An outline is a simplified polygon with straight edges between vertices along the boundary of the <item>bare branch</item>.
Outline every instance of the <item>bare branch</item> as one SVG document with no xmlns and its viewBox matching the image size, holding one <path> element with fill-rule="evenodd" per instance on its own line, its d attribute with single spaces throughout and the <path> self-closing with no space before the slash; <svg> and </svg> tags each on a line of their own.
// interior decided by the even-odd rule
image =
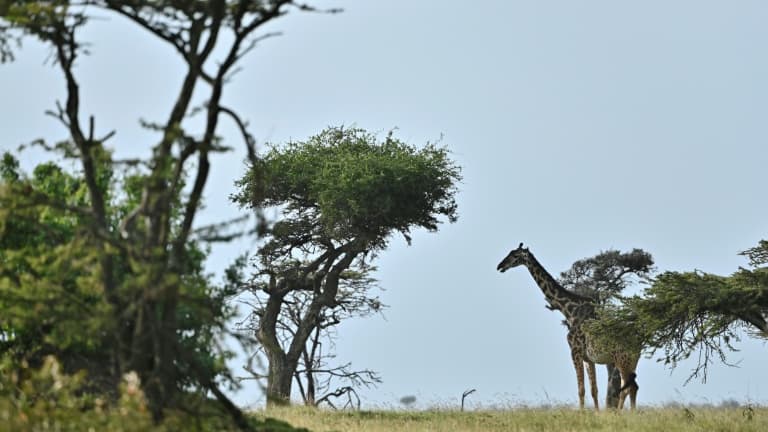
<svg viewBox="0 0 768 432">
<path fill-rule="evenodd" d="M 269 32 L 264 34 L 257 37 L 252 38 L 249 42 L 247 46 L 243 48 L 236 54 L 235 59 L 236 61 L 240 59 L 246 55 L 251 51 L 261 42 L 268 39 L 280 36 L 284 33 L 280 32 Z"/>
<path fill-rule="evenodd" d="M 343 12 L 343 8 L 318 8 L 314 6 L 309 5 L 305 3 L 298 3 L 292 2 L 299 10 L 309 12 L 335 14 Z"/>
<path fill-rule="evenodd" d="M 131 167 L 140 166 L 149 167 L 149 163 L 146 160 L 138 158 L 132 158 L 128 159 L 120 159 L 112 160 L 112 164 L 117 166 L 122 165 Z M 103 138 L 101 141 L 104 142 Z"/>
<path fill-rule="evenodd" d="M 256 150 L 256 142 L 252 135 L 247 130 L 248 124 L 240 119 L 240 117 L 232 110 L 223 106 L 219 106 L 220 111 L 230 116 L 236 123 L 240 131 L 245 143 L 249 161 L 253 167 L 257 161 Z"/>
</svg>

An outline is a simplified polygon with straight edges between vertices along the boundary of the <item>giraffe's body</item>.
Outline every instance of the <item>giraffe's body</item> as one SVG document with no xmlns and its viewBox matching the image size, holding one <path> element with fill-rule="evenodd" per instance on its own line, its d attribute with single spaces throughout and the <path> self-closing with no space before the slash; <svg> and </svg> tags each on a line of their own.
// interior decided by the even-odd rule
<svg viewBox="0 0 768 432">
<path fill-rule="evenodd" d="M 503 272 L 510 268 L 525 265 L 544 294 L 552 309 L 560 310 L 565 317 L 568 329 L 567 339 L 571 350 L 571 354 L 578 381 L 579 405 L 583 409 L 585 396 L 584 373 L 585 365 L 590 383 L 590 387 L 595 409 L 599 409 L 595 364 L 614 364 L 621 374 L 622 388 L 619 398 L 619 410 L 623 407 L 624 399 L 629 395 L 632 409 L 636 408 L 636 396 L 638 388 L 635 382 L 635 373 L 640 353 L 609 350 L 603 350 L 589 339 L 582 329 L 582 325 L 588 320 L 596 317 L 596 303 L 592 300 L 567 290 L 556 281 L 521 243 L 519 247 L 513 251 L 497 266 L 497 270 Z"/>
</svg>

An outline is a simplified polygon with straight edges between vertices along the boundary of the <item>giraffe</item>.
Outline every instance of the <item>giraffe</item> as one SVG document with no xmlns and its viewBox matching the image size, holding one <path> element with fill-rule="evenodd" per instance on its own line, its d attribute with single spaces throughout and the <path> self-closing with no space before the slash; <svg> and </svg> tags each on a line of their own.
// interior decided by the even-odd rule
<svg viewBox="0 0 768 432">
<path fill-rule="evenodd" d="M 565 316 L 568 329 L 567 339 L 571 350 L 571 354 L 578 381 L 579 406 L 583 409 L 585 401 L 584 368 L 586 368 L 595 409 L 599 409 L 595 364 L 614 364 L 620 373 L 622 382 L 619 398 L 618 408 L 622 409 L 627 395 L 630 395 L 631 410 L 636 409 L 636 398 L 638 387 L 635 381 L 637 365 L 641 352 L 608 351 L 602 350 L 589 339 L 581 327 L 588 320 L 596 317 L 596 303 L 591 299 L 564 289 L 538 261 L 531 252 L 520 243 L 517 249 L 513 249 L 497 266 L 497 271 L 504 272 L 511 268 L 524 265 L 540 288 L 550 305 L 549 308 L 560 310 Z"/>
</svg>

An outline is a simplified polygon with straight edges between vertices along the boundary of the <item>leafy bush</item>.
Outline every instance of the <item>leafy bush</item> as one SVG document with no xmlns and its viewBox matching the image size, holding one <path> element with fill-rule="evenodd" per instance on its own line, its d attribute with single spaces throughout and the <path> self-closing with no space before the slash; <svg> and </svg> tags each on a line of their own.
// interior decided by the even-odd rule
<svg viewBox="0 0 768 432">
<path fill-rule="evenodd" d="M 190 395 L 192 409 L 188 412 L 169 410 L 162 424 L 154 424 L 138 376 L 134 373 L 126 373 L 119 387 L 121 392 L 111 400 L 101 395 L 94 395 L 85 391 L 86 381 L 84 372 L 73 375 L 64 374 L 61 364 L 52 356 L 47 356 L 39 369 L 32 368 L 25 364 L 15 365 L 6 360 L 0 362 L 0 432 L 37 431 L 65 431 L 158 432 L 187 430 L 206 431 L 221 431 L 238 430 L 229 417 L 212 401 Z M 278 432 L 298 431 L 282 421 L 272 419 L 258 420 L 254 418 L 252 422 L 255 430 L 273 431 Z"/>
</svg>

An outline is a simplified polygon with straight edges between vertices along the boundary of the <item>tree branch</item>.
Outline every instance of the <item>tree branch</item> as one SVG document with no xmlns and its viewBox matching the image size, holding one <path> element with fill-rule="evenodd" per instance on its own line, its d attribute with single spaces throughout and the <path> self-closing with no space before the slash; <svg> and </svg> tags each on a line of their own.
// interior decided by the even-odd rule
<svg viewBox="0 0 768 432">
<path fill-rule="evenodd" d="M 248 157 L 248 159 L 252 166 L 255 166 L 257 161 L 256 150 L 256 142 L 252 135 L 247 130 L 247 123 L 241 120 L 239 116 L 235 112 L 228 108 L 223 106 L 219 106 L 220 111 L 230 116 L 236 123 L 240 131 L 246 146 Z"/>
</svg>

